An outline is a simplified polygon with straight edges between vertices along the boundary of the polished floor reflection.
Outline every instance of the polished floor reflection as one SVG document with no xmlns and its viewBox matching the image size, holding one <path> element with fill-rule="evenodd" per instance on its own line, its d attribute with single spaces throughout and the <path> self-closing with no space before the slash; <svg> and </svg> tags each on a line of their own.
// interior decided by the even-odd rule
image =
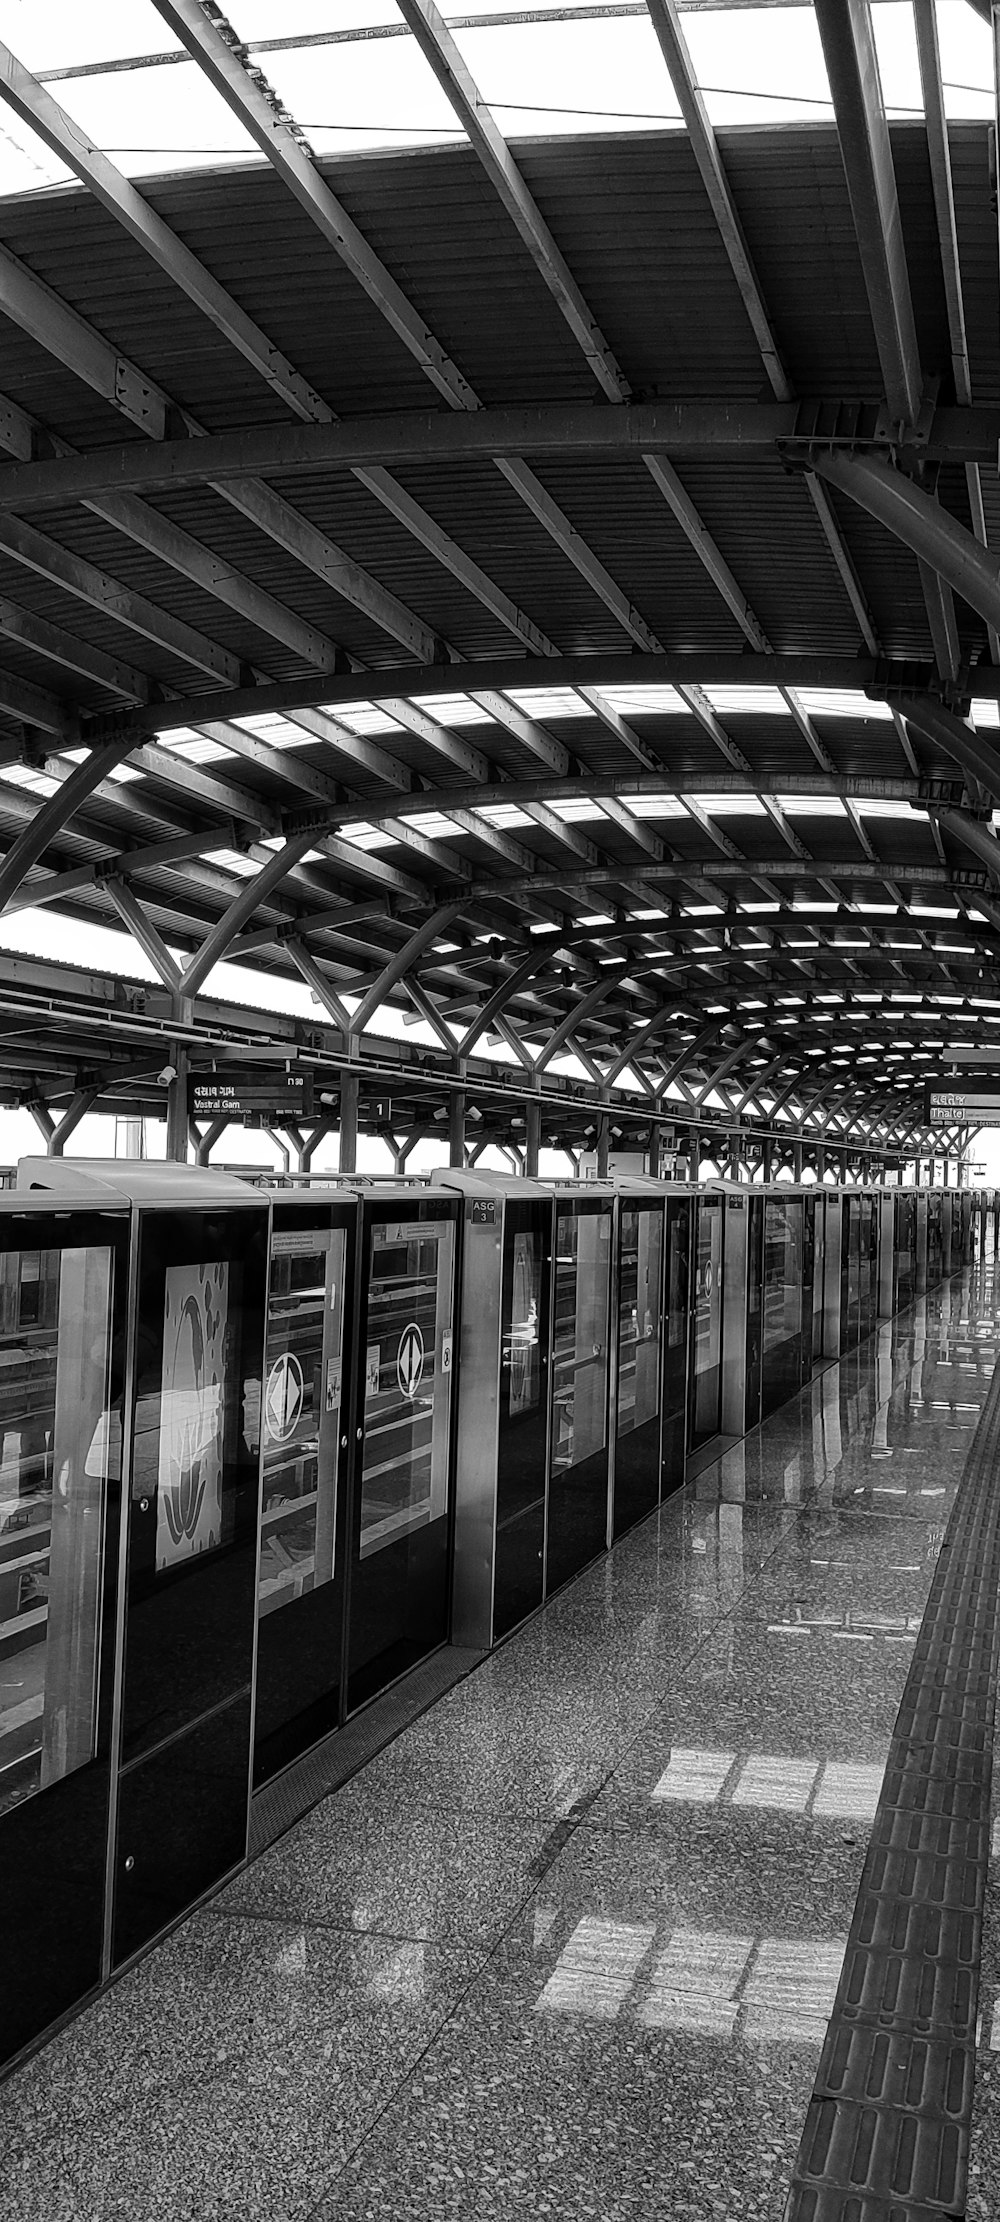
<svg viewBox="0 0 1000 2222">
<path fill-rule="evenodd" d="M 523 2213 L 574 2222 L 778 2222 L 837 1980 L 892 1727 L 951 1502 L 999 1348 L 991 1278 L 980 1273 L 946 1285 L 817 1381 L 586 1574 L 339 1792 L 322 1804 L 0 2091 L 0 2222 L 91 2222 L 138 2213 L 147 2222 L 504 2222 Z M 984 1981 L 983 2091 L 1000 2070 L 1000 1919 L 994 1906 Z M 988 2110 L 981 2121 L 970 2216 L 1000 2212 Z"/>
</svg>

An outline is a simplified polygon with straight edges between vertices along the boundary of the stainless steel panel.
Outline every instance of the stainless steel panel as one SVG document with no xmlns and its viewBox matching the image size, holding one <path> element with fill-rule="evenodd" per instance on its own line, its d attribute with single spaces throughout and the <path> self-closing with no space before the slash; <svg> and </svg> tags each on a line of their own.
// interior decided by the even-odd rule
<svg viewBox="0 0 1000 2222">
<path fill-rule="evenodd" d="M 501 1308 L 504 1199 L 500 1194 L 480 1200 L 467 1193 L 463 1215 L 463 1254 L 458 1403 L 452 1632 L 455 1643 L 486 1649 L 492 1644 L 501 1341 Z"/>
<path fill-rule="evenodd" d="M 725 1198 L 723 1269 L 721 1426 L 722 1434 L 742 1437 L 746 1429 L 747 1319 L 748 1242 L 750 1215 L 748 1196 L 729 1193 Z"/>
</svg>

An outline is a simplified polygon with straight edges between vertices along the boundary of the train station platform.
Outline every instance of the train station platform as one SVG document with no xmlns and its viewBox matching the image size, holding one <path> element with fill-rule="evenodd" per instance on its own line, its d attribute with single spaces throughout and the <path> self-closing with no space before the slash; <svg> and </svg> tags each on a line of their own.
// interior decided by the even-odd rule
<svg viewBox="0 0 1000 2222">
<path fill-rule="evenodd" d="M 1000 2212 L 1000 2145 L 993 2106 L 1000 2065 L 1000 1864 L 988 1868 L 997 1599 L 994 1485 L 1000 1285 L 989 1263 L 943 1284 L 834 1365 L 570 1586 L 266 1850 L 0 2089 L 1 2222 L 257 2222 L 498 2222 L 527 2213 L 572 2222 L 780 2222 L 890 2222 Z"/>
</svg>

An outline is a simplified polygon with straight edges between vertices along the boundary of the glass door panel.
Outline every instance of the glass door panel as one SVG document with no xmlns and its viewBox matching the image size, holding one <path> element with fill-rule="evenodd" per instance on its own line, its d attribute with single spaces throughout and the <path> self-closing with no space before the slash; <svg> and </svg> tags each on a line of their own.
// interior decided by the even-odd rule
<svg viewBox="0 0 1000 2222">
<path fill-rule="evenodd" d="M 723 1218 L 721 1197 L 702 1197 L 697 1200 L 694 1303 L 694 1360 L 693 1367 L 691 1445 L 696 1448 L 720 1432 L 721 1405 Z"/>
<path fill-rule="evenodd" d="M 661 1497 L 683 1485 L 687 1436 L 688 1363 L 691 1339 L 690 1291 L 691 1228 L 694 1200 L 689 1195 L 669 1196 L 666 1205 L 667 1248 L 665 1273 L 663 1427 L 661 1461 Z"/>
<path fill-rule="evenodd" d="M 546 1556 L 546 1589 L 549 1594 L 606 1546 L 608 1511 L 610 1350 L 609 1346 L 612 1210 L 579 1206 L 561 1210 L 557 1205 L 554 1272 L 554 1309 L 549 1499 Z"/>
<path fill-rule="evenodd" d="M 340 1710 L 343 1598 L 338 1478 L 343 1420 L 345 1285 L 348 1237 L 346 1228 L 275 1227 L 272 1239 L 263 1399 L 263 1476 L 259 1567 L 254 1780 L 261 1782 L 337 1724 Z"/>
<path fill-rule="evenodd" d="M 763 1306 L 763 1354 L 762 1417 L 766 1417 L 796 1392 L 800 1384 L 803 1293 L 802 1223 L 804 1206 L 799 1198 L 769 1197 L 765 1200 Z"/>
<path fill-rule="evenodd" d="M 363 1413 L 351 1579 L 349 1704 L 355 1706 L 447 1638 L 450 1536 L 450 1482 L 456 1241 L 454 1217 L 431 1217 L 426 1206 L 418 1206 L 412 1218 L 369 1222 L 361 1367 Z"/>
<path fill-rule="evenodd" d="M 250 1204 L 196 1211 L 148 1208 L 141 1212 L 133 1323 L 135 1388 L 114 1943 L 115 1964 L 128 1957 L 245 1854 L 251 1753 L 251 1688 L 254 1651 L 268 1211 Z"/>
<path fill-rule="evenodd" d="M 122 1320 L 128 1221 L 122 1214 L 119 1238 L 57 1247 L 39 1214 L 32 1246 L 0 1250 L 0 1957 L 0 2063 L 97 1984 L 101 1974 L 110 1777 L 109 1752 L 121 1473 Z"/>
<path fill-rule="evenodd" d="M 664 1205 L 660 1202 L 637 1208 L 623 1206 L 620 1214 L 618 1347 L 613 1532 L 616 1537 L 656 1507 L 659 1500 L 661 1457 Z"/>
<path fill-rule="evenodd" d="M 505 1206 L 502 1284 L 494 1600 L 494 1633 L 499 1638 L 542 1601 L 543 1587 L 551 1268 L 551 1204 L 540 1202 L 524 1203 L 509 1199 Z"/>
</svg>

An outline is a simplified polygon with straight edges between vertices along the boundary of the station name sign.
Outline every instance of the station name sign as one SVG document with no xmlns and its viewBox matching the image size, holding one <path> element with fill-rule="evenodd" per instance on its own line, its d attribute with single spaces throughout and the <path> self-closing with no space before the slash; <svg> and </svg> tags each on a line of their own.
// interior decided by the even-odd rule
<svg viewBox="0 0 1000 2222">
<path fill-rule="evenodd" d="M 189 1106 L 192 1117 L 209 1121 L 225 1116 L 235 1121 L 251 1118 L 279 1121 L 282 1117 L 298 1119 L 312 1114 L 312 1076 L 275 1069 L 258 1071 L 237 1067 L 191 1078 L 189 1085 Z"/>
<path fill-rule="evenodd" d="M 927 1125 L 942 1126 L 1000 1127 L 1000 1085 L 988 1089 L 982 1086 L 950 1089 L 930 1086 L 927 1091 L 926 1110 Z"/>
</svg>

